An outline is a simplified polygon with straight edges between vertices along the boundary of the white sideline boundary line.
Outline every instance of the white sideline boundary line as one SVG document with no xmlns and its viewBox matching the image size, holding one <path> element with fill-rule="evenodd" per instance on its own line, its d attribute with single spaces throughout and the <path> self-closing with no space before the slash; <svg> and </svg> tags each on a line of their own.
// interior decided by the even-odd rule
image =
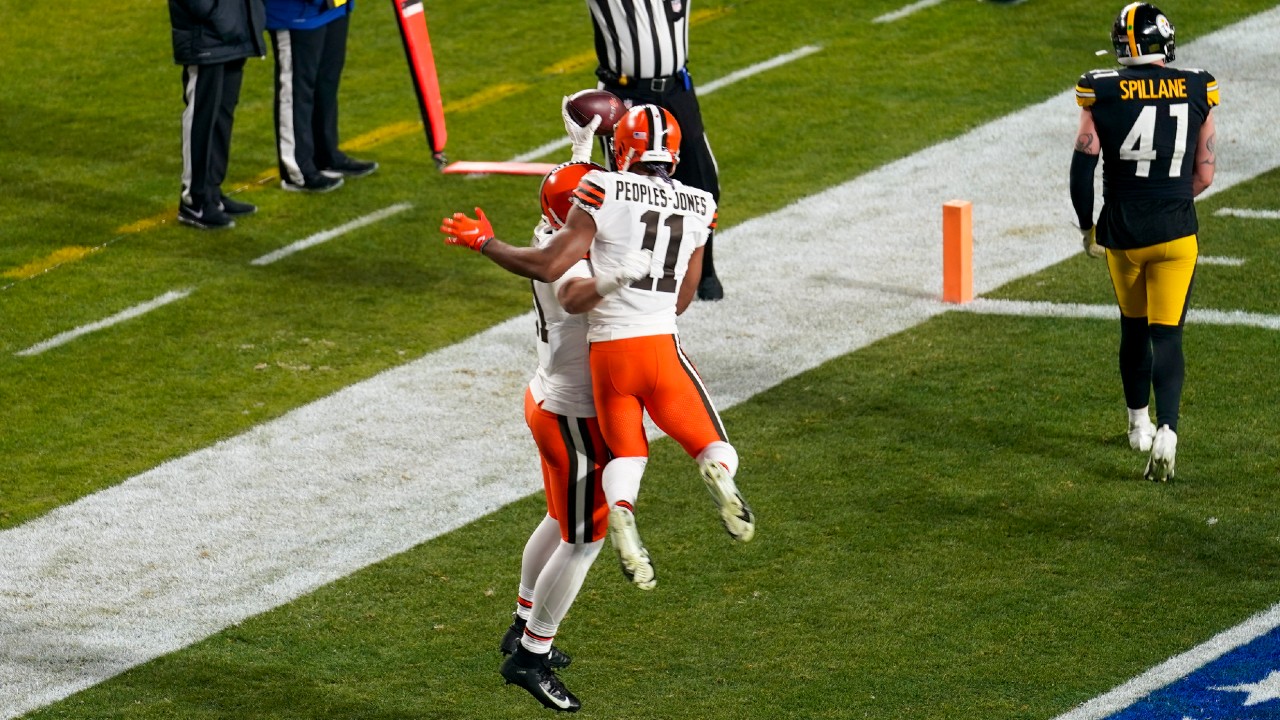
<svg viewBox="0 0 1280 720">
<path fill-rule="evenodd" d="M 539 490 L 540 476 L 519 405 L 534 358 L 530 314 L 516 317 L 460 343 L 342 390 L 238 436 L 172 461 L 0 534 L 0 717 L 9 718 L 51 703 L 445 533 Z M 697 361 L 721 410 L 825 362 L 955 308 L 939 301 L 941 203 L 959 197 L 974 202 L 974 291 L 980 294 L 1078 253 L 1078 237 L 1063 237 L 1061 228 L 1069 218 L 1067 172 L 1055 172 L 1077 129 L 1073 90 L 770 213 L 725 230 L 716 241 L 734 250 L 719 272 L 732 293 L 724 302 L 700 304 L 682 320 L 682 344 Z M 1270 170 L 1277 160 L 1269 130 L 1280 110 L 1271 75 L 1258 69 L 1280 67 L 1280 11 L 1278 7 L 1179 48 L 1188 64 L 1212 68 L 1234 98 L 1219 120 L 1219 133 L 1230 138 L 1211 194 Z M 778 303 L 778 297 L 821 298 L 823 313 L 813 313 L 811 303 Z M 1012 172 L 1005 159 L 1011 152 L 1025 160 Z M 748 491 L 753 480 L 747 467 L 740 480 Z M 756 270 L 770 268 L 768 283 Z"/>
<path fill-rule="evenodd" d="M 757 74 L 789 63 L 820 51 L 822 46 L 808 45 L 795 50 L 749 66 L 702 85 L 694 86 L 699 97 L 704 97 L 722 88 Z M 571 146 L 571 141 L 566 137 L 562 137 L 520 155 L 511 158 L 510 162 L 526 162 L 541 158 L 553 152 Z"/>
<path fill-rule="evenodd" d="M 104 329 L 140 316 L 165 305 L 186 298 L 193 292 L 194 288 L 167 292 L 147 302 L 134 306 L 104 319 L 87 324 L 62 333 L 18 352 L 14 355 L 26 357 L 37 355 L 55 347 L 60 346 L 96 331 Z"/>
<path fill-rule="evenodd" d="M 412 203 L 399 203 L 356 219 L 332 229 L 320 232 L 250 261 L 251 266 L 265 266 L 305 249 L 313 247 L 352 231 L 365 227 L 412 208 Z"/>
<path fill-rule="evenodd" d="M 1280 220 L 1280 210 L 1265 210 L 1247 209 L 1223 208 L 1214 212 L 1215 216 L 1225 216 L 1252 219 Z"/>
<path fill-rule="evenodd" d="M 1222 632 L 1193 649 L 1169 659 L 1103 695 L 1099 696 L 1068 712 L 1058 716 L 1053 720 L 1102 720 L 1128 707 L 1152 692 L 1164 687 L 1188 675 L 1229 652 L 1266 634 L 1280 626 L 1280 603 L 1234 627 Z"/>
<path fill-rule="evenodd" d="M 978 298 L 968 304 L 953 306 L 955 310 L 977 314 L 992 315 L 1116 320 L 1120 316 L 1116 305 L 1094 305 L 1032 301 L 1020 301 Z M 1199 325 L 1245 326 L 1269 330 L 1280 330 L 1280 315 L 1267 315 L 1235 310 L 1226 311 L 1191 307 L 1187 314 L 1187 325 Z"/>
</svg>

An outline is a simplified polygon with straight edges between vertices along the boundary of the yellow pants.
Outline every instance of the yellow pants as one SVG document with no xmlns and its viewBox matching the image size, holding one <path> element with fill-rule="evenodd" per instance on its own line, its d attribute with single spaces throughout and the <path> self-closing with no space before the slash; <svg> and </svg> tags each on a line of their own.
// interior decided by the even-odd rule
<svg viewBox="0 0 1280 720">
<path fill-rule="evenodd" d="M 1117 299 L 1122 315 L 1133 318 L 1147 317 L 1149 324 L 1180 326 L 1184 319 L 1198 254 L 1198 244 L 1196 235 L 1193 235 L 1143 248 L 1124 250 L 1107 249 L 1107 262 Z"/>
</svg>

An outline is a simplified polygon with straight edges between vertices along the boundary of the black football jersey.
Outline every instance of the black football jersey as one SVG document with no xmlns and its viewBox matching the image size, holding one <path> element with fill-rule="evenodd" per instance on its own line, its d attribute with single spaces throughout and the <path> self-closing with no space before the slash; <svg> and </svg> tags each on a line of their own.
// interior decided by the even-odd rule
<svg viewBox="0 0 1280 720">
<path fill-rule="evenodd" d="M 1104 210 L 1099 220 L 1099 243 L 1114 248 L 1140 247 L 1196 233 L 1198 229 L 1193 202 L 1193 166 L 1201 128 L 1210 110 L 1219 103 L 1218 83 L 1210 73 L 1197 69 L 1179 69 L 1157 65 L 1144 65 L 1090 71 L 1081 76 L 1076 87 L 1077 104 L 1091 111 L 1102 149 Z"/>
</svg>

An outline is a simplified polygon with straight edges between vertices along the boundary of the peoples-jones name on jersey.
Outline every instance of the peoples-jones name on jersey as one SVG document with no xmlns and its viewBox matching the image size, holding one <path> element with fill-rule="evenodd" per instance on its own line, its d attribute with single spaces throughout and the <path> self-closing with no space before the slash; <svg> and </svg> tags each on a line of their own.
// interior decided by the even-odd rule
<svg viewBox="0 0 1280 720">
<path fill-rule="evenodd" d="M 616 196 L 620 199 L 650 205 L 657 208 L 691 212 L 699 214 L 707 214 L 707 198 L 691 193 L 673 190 L 669 192 L 667 188 L 644 183 L 619 179 L 617 183 Z"/>
</svg>

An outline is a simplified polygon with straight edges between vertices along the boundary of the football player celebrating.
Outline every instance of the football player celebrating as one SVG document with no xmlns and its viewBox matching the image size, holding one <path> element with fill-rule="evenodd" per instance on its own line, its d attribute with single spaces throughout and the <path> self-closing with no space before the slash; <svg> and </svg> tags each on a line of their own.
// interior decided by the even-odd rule
<svg viewBox="0 0 1280 720">
<path fill-rule="evenodd" d="M 1168 68 L 1175 55 L 1175 28 L 1164 13 L 1146 2 L 1128 3 L 1115 18 L 1111 35 L 1120 69 L 1096 69 L 1081 76 L 1075 89 L 1081 115 L 1070 172 L 1070 192 L 1086 252 L 1092 257 L 1105 257 L 1121 313 L 1119 365 L 1128 413 L 1128 436 L 1132 449 L 1150 453 L 1144 474 L 1148 479 L 1165 482 L 1174 476 L 1180 399 L 1184 380 L 1183 325 L 1198 254 L 1198 221 L 1193 199 L 1213 182 L 1215 167 L 1215 125 L 1212 109 L 1220 103 L 1216 78 L 1204 70 Z M 1100 153 L 1103 160 L 1104 196 L 1096 224 L 1093 218 L 1093 177 Z M 1154 391 L 1157 423 L 1150 422 L 1148 406 Z"/>
<path fill-rule="evenodd" d="M 755 517 L 734 483 L 739 460 L 698 374 L 678 343 L 676 319 L 692 302 L 697 282 L 685 282 L 686 277 L 698 278 L 704 244 L 715 223 L 716 203 L 709 193 L 670 179 L 679 158 L 680 129 L 671 113 L 653 104 L 634 107 L 614 126 L 613 151 L 617 172 L 589 171 L 573 194 L 573 205 L 563 226 L 543 246 L 516 247 L 495 239 L 492 227 L 478 208 L 476 220 L 459 213 L 442 221 L 447 243 L 471 247 L 512 273 L 546 282 L 555 280 L 590 249 L 594 279 L 577 278 L 565 284 L 567 289 L 593 284 L 602 299 L 589 308 L 563 303 L 570 312 L 587 310 L 592 382 L 601 431 L 615 457 L 605 467 L 603 485 L 609 508 L 609 534 L 625 575 L 642 590 L 656 586 L 654 567 L 636 529 L 635 505 L 649 450 L 642 418 L 645 412 L 696 461 L 726 530 L 738 542 L 752 539 Z M 662 262 L 637 279 L 621 271 L 644 249 Z"/>
<path fill-rule="evenodd" d="M 520 580 L 513 621 L 499 645 L 506 658 L 499 671 L 507 682 L 520 685 L 549 709 L 576 712 L 582 705 L 554 672 L 570 664 L 570 658 L 552 643 L 602 545 L 606 531 L 608 511 L 601 485 L 604 467 L 611 456 L 601 434 L 593 402 L 589 364 L 586 315 L 567 313 L 561 302 L 589 308 L 601 299 L 592 281 L 570 290 L 564 288 L 573 278 L 592 278 L 586 258 L 581 258 L 554 283 L 532 282 L 538 366 L 526 389 L 524 403 L 525 418 L 541 457 L 547 514 L 530 535 L 522 553 Z M 541 246 L 562 226 L 570 208 L 570 196 L 585 173 L 600 167 L 588 162 L 598 118 L 582 128 L 568 117 L 566 104 L 561 108 L 573 148 L 572 160 L 555 168 L 544 178 L 539 191 L 543 217 L 534 231 L 533 246 Z M 628 277 L 646 275 L 652 255 L 640 252 Z"/>
</svg>

